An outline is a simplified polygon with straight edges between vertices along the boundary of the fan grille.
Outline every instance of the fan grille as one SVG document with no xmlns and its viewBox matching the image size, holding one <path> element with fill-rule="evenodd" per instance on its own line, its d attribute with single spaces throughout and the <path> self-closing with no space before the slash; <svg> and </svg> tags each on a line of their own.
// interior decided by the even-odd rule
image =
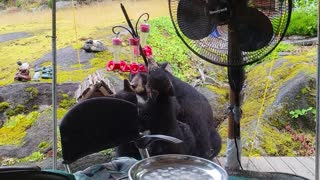
<svg viewBox="0 0 320 180">
<path fill-rule="evenodd" d="M 290 17 L 292 4 L 291 0 L 253 0 L 249 1 L 249 7 L 253 7 L 256 8 L 269 18 L 272 24 L 273 28 L 273 37 L 267 45 L 260 49 L 253 51 L 248 52 L 242 51 L 243 61 L 233 61 L 232 63 L 228 61 L 228 25 L 221 25 L 216 27 L 210 35 L 204 38 L 198 40 L 194 40 L 187 38 L 179 28 L 177 15 L 179 0 L 169 0 L 170 15 L 175 29 L 178 36 L 182 39 L 183 43 L 197 55 L 201 58 L 211 63 L 223 66 L 242 66 L 254 63 L 261 60 L 265 57 L 272 52 L 282 39 L 283 38 L 289 24 Z M 195 32 L 197 27 L 194 27 Z"/>
</svg>

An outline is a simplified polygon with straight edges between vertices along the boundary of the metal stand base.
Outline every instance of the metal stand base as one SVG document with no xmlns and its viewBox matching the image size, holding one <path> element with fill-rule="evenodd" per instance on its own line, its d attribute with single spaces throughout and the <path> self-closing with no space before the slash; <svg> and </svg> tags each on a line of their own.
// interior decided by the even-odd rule
<svg viewBox="0 0 320 180">
<path fill-rule="evenodd" d="M 225 162 L 225 169 L 230 170 L 238 170 L 240 169 L 240 165 L 237 158 L 237 151 L 238 151 L 236 147 L 235 140 L 233 139 L 229 139 L 228 137 L 227 142 L 227 146 Z M 237 144 L 239 151 L 239 156 L 241 162 L 241 151 L 242 147 L 241 144 L 241 140 L 239 139 L 237 139 Z"/>
</svg>

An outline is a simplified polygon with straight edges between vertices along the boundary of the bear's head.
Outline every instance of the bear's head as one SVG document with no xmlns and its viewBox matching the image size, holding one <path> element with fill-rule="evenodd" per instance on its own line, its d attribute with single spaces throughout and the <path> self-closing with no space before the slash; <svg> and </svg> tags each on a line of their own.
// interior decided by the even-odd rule
<svg viewBox="0 0 320 180">
<path fill-rule="evenodd" d="M 153 99 L 158 97 L 159 96 L 174 96 L 174 90 L 173 85 L 169 77 L 167 72 L 162 68 L 160 66 L 149 71 L 149 75 L 147 79 L 146 89 L 148 97 Z"/>
<path fill-rule="evenodd" d="M 124 81 L 124 86 L 123 90 L 120 91 L 115 94 L 114 97 L 117 98 L 125 100 L 131 102 L 135 104 L 139 103 L 138 102 L 135 92 L 132 89 L 128 80 L 126 78 Z"/>
</svg>

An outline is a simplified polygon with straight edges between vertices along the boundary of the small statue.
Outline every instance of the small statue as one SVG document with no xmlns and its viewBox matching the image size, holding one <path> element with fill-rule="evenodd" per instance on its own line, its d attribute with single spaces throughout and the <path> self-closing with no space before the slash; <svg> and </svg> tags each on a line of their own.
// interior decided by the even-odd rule
<svg viewBox="0 0 320 180">
<path fill-rule="evenodd" d="M 29 63 L 25 62 L 26 63 L 21 63 L 19 60 L 17 63 L 19 66 L 18 71 L 15 76 L 14 79 L 14 80 L 26 82 L 26 81 L 30 81 L 31 79 L 30 73 L 29 69 L 30 67 Z"/>
<path fill-rule="evenodd" d="M 101 52 L 106 50 L 107 49 L 103 42 L 99 40 L 87 39 L 89 40 L 86 40 L 82 48 L 83 49 L 87 52 Z"/>
</svg>

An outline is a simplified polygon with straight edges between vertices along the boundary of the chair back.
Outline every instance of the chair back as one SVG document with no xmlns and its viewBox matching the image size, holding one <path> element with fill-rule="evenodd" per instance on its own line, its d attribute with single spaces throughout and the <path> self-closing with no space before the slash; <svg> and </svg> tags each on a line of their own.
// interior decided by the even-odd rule
<svg viewBox="0 0 320 180">
<path fill-rule="evenodd" d="M 63 161 L 64 164 L 69 164 L 82 157 L 109 148 L 115 147 L 134 140 L 139 137 L 138 124 L 138 113 L 136 105 L 127 101 L 110 97 L 100 97 L 86 100 L 76 105 L 71 109 L 67 113 L 62 120 L 60 127 Z"/>
</svg>

